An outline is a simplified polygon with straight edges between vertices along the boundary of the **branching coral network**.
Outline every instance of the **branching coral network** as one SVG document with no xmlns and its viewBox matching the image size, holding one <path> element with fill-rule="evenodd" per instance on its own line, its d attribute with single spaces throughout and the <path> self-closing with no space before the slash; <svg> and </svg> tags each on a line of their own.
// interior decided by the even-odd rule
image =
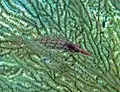
<svg viewBox="0 0 120 92">
<path fill-rule="evenodd" d="M 91 92 L 119 92 L 120 90 L 120 42 L 120 31 L 119 33 L 120 25 L 120 18 L 118 17 L 120 13 L 119 0 L 0 0 L 0 92 Z"/>
</svg>

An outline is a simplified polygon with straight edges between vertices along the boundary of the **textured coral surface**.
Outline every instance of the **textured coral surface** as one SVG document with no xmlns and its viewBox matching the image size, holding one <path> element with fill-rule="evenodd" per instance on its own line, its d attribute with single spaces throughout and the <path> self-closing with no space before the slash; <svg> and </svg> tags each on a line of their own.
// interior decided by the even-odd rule
<svg viewBox="0 0 120 92">
<path fill-rule="evenodd" d="M 120 92 L 120 16 L 119 18 L 120 12 L 120 0 L 0 0 L 0 92 Z M 52 37 L 55 39 L 52 41 L 48 40 L 46 41 L 45 37 Z M 78 51 L 79 49 L 82 53 L 84 51 L 91 54 L 85 55 Z M 65 48 L 64 43 L 68 41 L 69 43 Z M 60 41 L 56 38 L 65 39 Z M 67 49 L 65 51 L 59 48 Z M 81 47 L 84 50 L 80 50 Z M 44 38 L 41 40 L 39 39 Z"/>
</svg>

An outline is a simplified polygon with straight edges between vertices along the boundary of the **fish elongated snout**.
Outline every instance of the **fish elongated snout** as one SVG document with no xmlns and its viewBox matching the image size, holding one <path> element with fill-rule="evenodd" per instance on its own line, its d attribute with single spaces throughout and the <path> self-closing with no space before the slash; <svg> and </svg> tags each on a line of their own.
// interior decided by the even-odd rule
<svg viewBox="0 0 120 92">
<path fill-rule="evenodd" d="M 92 56 L 90 53 L 84 50 L 80 49 L 80 51 L 79 49 L 80 53 L 90 56 Z"/>
</svg>

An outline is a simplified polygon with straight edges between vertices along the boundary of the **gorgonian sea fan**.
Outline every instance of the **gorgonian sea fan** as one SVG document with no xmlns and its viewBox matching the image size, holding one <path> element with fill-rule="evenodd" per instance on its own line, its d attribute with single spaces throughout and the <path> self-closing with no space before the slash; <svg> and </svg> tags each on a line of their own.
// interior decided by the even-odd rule
<svg viewBox="0 0 120 92">
<path fill-rule="evenodd" d="M 85 55 L 91 56 L 92 55 L 88 52 L 82 49 L 79 45 L 75 44 L 74 45 L 71 41 L 64 39 L 63 39 L 59 37 L 55 38 L 51 37 L 44 37 L 40 39 L 40 44 L 42 44 L 47 47 L 52 49 L 56 49 L 68 51 L 73 52 L 79 52 Z"/>
</svg>

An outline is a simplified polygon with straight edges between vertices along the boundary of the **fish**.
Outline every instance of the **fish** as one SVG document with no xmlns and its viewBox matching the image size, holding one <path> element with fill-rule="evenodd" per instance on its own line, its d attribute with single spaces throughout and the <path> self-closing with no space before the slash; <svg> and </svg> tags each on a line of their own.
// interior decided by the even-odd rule
<svg viewBox="0 0 120 92">
<path fill-rule="evenodd" d="M 42 37 L 39 39 L 39 43 L 48 48 L 53 49 L 61 50 L 68 51 L 73 53 L 78 52 L 76 53 L 81 53 L 88 56 L 92 56 L 90 55 L 92 54 L 84 50 L 77 44 L 72 43 L 72 42 L 67 39 L 62 38 L 58 37 L 53 38 L 55 37 Z"/>
</svg>

